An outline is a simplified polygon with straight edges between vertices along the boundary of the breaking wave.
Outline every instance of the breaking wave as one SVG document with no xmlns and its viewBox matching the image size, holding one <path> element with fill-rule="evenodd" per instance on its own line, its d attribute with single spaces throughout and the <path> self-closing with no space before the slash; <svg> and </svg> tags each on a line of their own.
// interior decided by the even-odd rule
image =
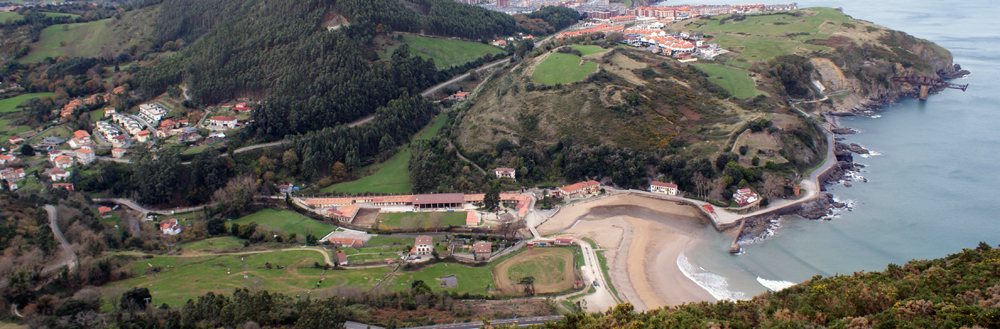
<svg viewBox="0 0 1000 329">
<path fill-rule="evenodd" d="M 749 299 L 748 295 L 742 292 L 732 291 L 728 289 L 729 285 L 725 278 L 716 274 L 707 271 L 700 267 L 696 267 L 688 261 L 688 260 L 682 251 L 678 256 L 676 263 L 681 272 L 689 279 L 708 292 L 717 300 L 744 300 Z"/>
<path fill-rule="evenodd" d="M 787 281 L 777 280 L 772 280 L 764 279 L 760 277 L 757 277 L 757 281 L 762 285 L 768 289 L 772 291 L 779 291 L 783 289 L 787 288 L 796 284 L 797 283 Z"/>
</svg>

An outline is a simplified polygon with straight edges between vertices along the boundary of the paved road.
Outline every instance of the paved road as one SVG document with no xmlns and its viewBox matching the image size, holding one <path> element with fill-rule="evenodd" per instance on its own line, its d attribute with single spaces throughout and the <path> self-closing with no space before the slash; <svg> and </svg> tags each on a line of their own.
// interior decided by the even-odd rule
<svg viewBox="0 0 1000 329">
<path fill-rule="evenodd" d="M 129 199 L 119 198 L 92 198 L 93 202 L 98 203 L 116 203 L 133 209 L 137 211 L 142 212 L 144 217 L 147 214 L 151 213 L 165 215 L 171 215 L 177 213 L 182 213 L 200 210 L 206 205 L 200 205 L 188 207 L 183 207 L 161 210 L 149 209 L 137 204 Z M 212 206 L 211 204 L 206 206 Z"/>
<path fill-rule="evenodd" d="M 466 78 L 471 74 L 467 73 L 455 77 L 447 81 L 434 86 L 428 89 L 421 93 L 422 96 L 426 97 L 440 89 L 455 82 L 459 81 Z M 477 72 L 485 70 L 493 67 L 497 65 L 509 62 L 509 58 L 491 63 L 476 69 Z"/>
<path fill-rule="evenodd" d="M 63 266 L 67 266 L 72 271 L 77 265 L 77 256 L 68 242 L 63 235 L 57 221 L 57 209 L 52 205 L 45 205 L 44 208 L 48 215 L 50 227 L 54 236 L 60 243 L 60 248 L 62 251 L 62 258 L 56 263 L 45 267 L 42 271 L 43 274 L 62 268 Z"/>
<path fill-rule="evenodd" d="M 600 263 L 595 251 L 588 242 L 581 240 L 574 241 L 581 246 L 583 252 L 585 264 L 582 273 L 587 280 L 587 284 L 592 284 L 595 280 L 598 284 L 595 293 L 584 296 L 586 302 L 585 309 L 588 312 L 602 312 L 618 304 L 618 298 L 610 290 L 607 280 L 604 276 Z"/>
<path fill-rule="evenodd" d="M 515 324 L 520 326 L 527 325 L 541 324 L 547 321 L 557 321 L 565 317 L 561 315 L 554 315 L 552 316 L 529 317 L 506 319 L 489 320 L 492 326 L 503 325 L 513 325 Z M 444 324 L 428 326 L 412 327 L 406 329 L 477 329 L 483 327 L 484 323 L 481 321 L 475 321 L 473 322 L 469 322 L 448 324 Z"/>
</svg>

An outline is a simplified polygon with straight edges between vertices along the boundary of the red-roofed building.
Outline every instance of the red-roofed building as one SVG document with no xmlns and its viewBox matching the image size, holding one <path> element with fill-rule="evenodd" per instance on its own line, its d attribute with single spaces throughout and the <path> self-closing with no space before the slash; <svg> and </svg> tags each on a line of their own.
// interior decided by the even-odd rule
<svg viewBox="0 0 1000 329">
<path fill-rule="evenodd" d="M 23 142 L 24 142 L 24 138 L 20 136 L 12 136 L 8 139 L 11 144 L 19 144 Z"/>
<path fill-rule="evenodd" d="M 143 130 L 138 132 L 135 135 L 137 141 L 141 143 L 147 141 L 151 133 L 147 130 Z"/>
<path fill-rule="evenodd" d="M 425 236 L 419 236 L 415 238 L 415 242 L 414 246 L 411 250 L 411 255 L 427 255 L 432 253 L 433 247 L 433 238 L 429 236 L 423 235 Z"/>
<path fill-rule="evenodd" d="M 231 129 L 235 128 L 238 121 L 236 117 L 230 116 L 216 116 L 209 119 L 210 125 L 226 127 Z"/>
<path fill-rule="evenodd" d="M 741 206 L 745 206 L 751 204 L 760 200 L 759 196 L 749 188 L 743 188 L 745 189 L 740 189 L 735 193 L 733 195 L 733 199 Z"/>
<path fill-rule="evenodd" d="M 590 180 L 592 181 L 582 182 L 562 187 L 558 190 L 560 195 L 566 197 L 582 197 L 596 193 L 600 190 L 600 183 L 596 181 Z"/>
<path fill-rule="evenodd" d="M 447 97 L 448 100 L 452 100 L 459 101 L 467 99 L 467 97 L 472 93 L 468 92 L 463 92 L 461 91 Z"/>
<path fill-rule="evenodd" d="M 72 166 L 73 166 L 74 162 L 73 158 L 69 156 L 65 155 L 59 155 L 53 159 L 53 162 L 56 168 L 61 169 L 66 169 Z"/>
<path fill-rule="evenodd" d="M 82 148 L 76 151 L 78 161 L 82 164 L 86 165 L 91 163 L 96 160 L 96 156 L 94 151 L 84 148 Z"/>
<path fill-rule="evenodd" d="M 167 235 L 178 235 L 181 231 L 181 227 L 178 223 L 178 221 L 176 218 L 172 218 L 161 222 L 160 227 L 162 234 Z"/>
<path fill-rule="evenodd" d="M 52 186 L 54 188 L 63 188 L 69 191 L 74 191 L 74 185 L 71 183 L 53 183 Z"/>
<path fill-rule="evenodd" d="M 492 253 L 492 244 L 489 242 L 476 242 L 473 246 L 474 259 L 478 261 L 481 260 L 488 260 Z"/>
<path fill-rule="evenodd" d="M 555 244 L 558 245 L 568 245 L 572 244 L 572 239 L 570 238 L 559 238 L 555 239 Z"/>
<path fill-rule="evenodd" d="M 364 241 L 358 239 L 346 238 L 331 238 L 327 240 L 334 246 L 338 248 L 360 248 Z"/>
<path fill-rule="evenodd" d="M 338 250 L 337 255 L 337 264 L 341 266 L 348 265 L 347 255 L 346 255 L 345 251 L 341 250 Z"/>
<path fill-rule="evenodd" d="M 477 216 L 475 212 L 469 211 L 468 213 L 467 211 L 466 222 L 466 226 L 471 227 L 473 227 L 478 226 L 480 221 L 478 216 Z"/>
<path fill-rule="evenodd" d="M 104 218 L 110 217 L 112 213 L 111 214 L 112 209 L 108 207 L 104 206 L 100 206 L 98 209 L 99 213 L 100 216 Z"/>
<path fill-rule="evenodd" d="M 159 128 L 167 128 L 172 129 L 177 128 L 178 124 L 174 121 L 170 119 L 163 120 L 160 124 Z"/>
<path fill-rule="evenodd" d="M 675 196 L 678 192 L 678 185 L 671 183 L 665 183 L 657 181 L 653 181 L 650 185 L 650 192 L 657 193 L 665 194 Z"/>
<path fill-rule="evenodd" d="M 497 178 L 509 178 L 512 180 L 516 181 L 516 173 L 515 169 L 511 168 L 495 168 L 493 171 L 495 174 Z"/>
<path fill-rule="evenodd" d="M 7 155 L 0 155 L 0 165 L 6 165 L 6 164 L 15 162 L 19 159 L 15 156 Z"/>
<path fill-rule="evenodd" d="M 127 152 L 127 150 L 119 148 L 114 148 L 111 153 L 114 158 L 122 158 Z"/>
<path fill-rule="evenodd" d="M 359 208 L 357 204 L 348 205 L 342 206 L 337 209 L 328 209 L 328 215 L 333 218 L 334 218 L 343 222 L 351 222 L 357 214 Z"/>
</svg>

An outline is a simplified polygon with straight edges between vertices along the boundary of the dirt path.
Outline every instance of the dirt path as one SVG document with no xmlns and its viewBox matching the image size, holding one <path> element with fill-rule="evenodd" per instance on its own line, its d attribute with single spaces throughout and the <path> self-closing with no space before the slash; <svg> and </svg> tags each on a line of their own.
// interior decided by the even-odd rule
<svg viewBox="0 0 1000 329">
<path fill-rule="evenodd" d="M 61 259 L 56 263 L 43 268 L 42 273 L 47 273 L 56 270 L 66 265 L 71 272 L 77 265 L 77 256 L 68 242 L 63 235 L 59 227 L 57 217 L 57 209 L 52 205 L 45 205 L 44 208 L 48 215 L 50 227 L 56 240 L 60 242 L 60 248 L 62 251 Z"/>
</svg>

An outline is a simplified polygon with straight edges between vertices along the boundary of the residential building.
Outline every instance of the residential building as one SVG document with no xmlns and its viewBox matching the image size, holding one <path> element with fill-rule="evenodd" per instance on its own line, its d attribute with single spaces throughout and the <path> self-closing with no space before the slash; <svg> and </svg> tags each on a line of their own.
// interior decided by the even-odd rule
<svg viewBox="0 0 1000 329">
<path fill-rule="evenodd" d="M 507 43 L 506 40 L 500 39 L 498 40 L 496 40 L 490 44 L 494 45 L 492 46 L 500 47 L 502 48 L 506 46 Z"/>
<path fill-rule="evenodd" d="M 0 165 L 7 165 L 7 164 L 16 162 L 19 159 L 15 156 L 9 155 L 0 155 Z"/>
<path fill-rule="evenodd" d="M 108 107 L 104 108 L 104 117 L 107 118 L 111 116 L 116 113 L 116 109 L 113 107 Z"/>
<path fill-rule="evenodd" d="M 235 105 L 235 107 L 233 109 L 240 113 L 247 112 L 253 110 L 253 108 L 247 106 L 247 103 L 243 102 Z"/>
<path fill-rule="evenodd" d="M 657 181 L 651 182 L 649 190 L 654 193 L 659 193 L 673 196 L 677 195 L 678 191 L 678 185 L 671 183 L 665 183 Z"/>
<path fill-rule="evenodd" d="M 468 211 L 470 212 L 467 212 L 466 221 L 466 226 L 471 227 L 479 226 L 480 220 L 478 216 L 475 212 L 472 211 Z"/>
<path fill-rule="evenodd" d="M 348 265 L 347 255 L 346 255 L 345 251 L 341 250 L 338 250 L 337 255 L 337 264 L 341 266 Z"/>
<path fill-rule="evenodd" d="M 53 183 L 52 186 L 54 188 L 63 188 L 71 192 L 74 191 L 74 184 L 70 183 Z"/>
<path fill-rule="evenodd" d="M 759 196 L 749 188 L 738 189 L 740 190 L 733 194 L 733 199 L 741 206 L 745 206 L 756 202 L 760 200 Z"/>
<path fill-rule="evenodd" d="M 96 156 L 93 150 L 86 149 L 81 149 L 76 152 L 77 156 L 77 160 L 82 164 L 87 165 L 91 163 L 96 160 Z"/>
<path fill-rule="evenodd" d="M 138 116 L 146 122 L 155 126 L 169 111 L 168 109 L 161 104 L 157 103 L 149 103 L 145 104 L 140 104 L 140 110 Z"/>
<path fill-rule="evenodd" d="M 11 168 L 4 168 L 0 170 L 0 179 L 6 180 L 8 183 L 18 181 L 24 179 L 26 176 L 24 169 L 20 168 L 15 169 Z"/>
<path fill-rule="evenodd" d="M 112 91 L 112 93 L 117 94 L 124 94 L 126 91 L 124 86 L 116 86 Z"/>
<path fill-rule="evenodd" d="M 74 137 L 69 140 L 68 144 L 74 149 L 82 147 L 84 145 L 92 142 L 90 134 L 84 130 L 78 130 L 73 133 Z"/>
<path fill-rule="evenodd" d="M 331 209 L 333 208 L 327 210 L 329 216 L 340 221 L 345 222 L 351 222 L 357 214 L 359 208 L 357 204 L 342 206 L 337 209 Z"/>
<path fill-rule="evenodd" d="M 125 136 L 123 135 L 118 135 L 110 139 L 113 146 L 118 147 L 123 147 L 127 144 L 127 140 Z"/>
<path fill-rule="evenodd" d="M 468 97 L 471 93 L 469 92 L 463 92 L 461 91 L 447 97 L 448 100 L 452 100 L 459 101 L 467 99 Z"/>
<path fill-rule="evenodd" d="M 170 119 L 167 119 L 160 123 L 159 128 L 165 128 L 172 129 L 177 128 L 178 124 L 174 121 Z"/>
<path fill-rule="evenodd" d="M 75 162 L 73 158 L 67 155 L 60 155 L 52 160 L 56 168 L 61 169 L 67 169 L 73 166 Z"/>
<path fill-rule="evenodd" d="M 216 126 L 225 127 L 231 129 L 235 128 L 238 122 L 236 117 L 230 116 L 216 116 L 209 119 L 209 124 Z"/>
<path fill-rule="evenodd" d="M 178 220 L 175 218 L 170 218 L 172 219 L 162 221 L 160 225 L 161 233 L 165 235 L 178 235 L 181 231 L 181 227 L 178 223 Z"/>
<path fill-rule="evenodd" d="M 138 131 L 135 135 L 137 141 L 141 143 L 148 141 L 148 140 L 150 136 L 150 132 L 147 130 L 140 130 L 142 131 Z"/>
<path fill-rule="evenodd" d="M 112 213 L 112 209 L 109 207 L 104 206 L 100 206 L 98 209 L 99 213 L 100 216 L 104 218 L 110 217 Z"/>
<path fill-rule="evenodd" d="M 495 168 L 493 171 L 495 174 L 497 178 L 508 178 L 514 181 L 516 181 L 516 173 L 515 169 L 511 168 Z"/>
<path fill-rule="evenodd" d="M 122 158 L 127 152 L 127 150 L 119 148 L 114 148 L 111 153 L 114 158 Z"/>
<path fill-rule="evenodd" d="M 278 186 L 279 190 L 279 191 L 281 194 L 285 194 L 292 193 L 294 189 L 293 186 L 285 184 L 283 184 Z"/>
<path fill-rule="evenodd" d="M 570 238 L 559 238 L 555 239 L 555 244 L 558 245 L 568 245 L 572 244 L 572 239 Z"/>
<path fill-rule="evenodd" d="M 592 181 L 582 182 L 559 188 L 558 192 L 560 196 L 572 198 L 575 197 L 583 197 L 591 195 L 599 192 L 600 188 L 600 183 L 596 181 L 590 180 Z"/>
<path fill-rule="evenodd" d="M 43 170 L 43 174 L 48 176 L 51 181 L 60 181 L 70 177 L 71 173 L 57 168 L 51 168 L 44 171 Z"/>
<path fill-rule="evenodd" d="M 474 259 L 478 261 L 484 261 L 489 259 L 492 253 L 492 244 L 489 242 L 476 242 L 473 246 Z"/>
<path fill-rule="evenodd" d="M 432 253 L 433 249 L 433 238 L 429 236 L 423 235 L 425 236 L 419 236 L 415 238 L 415 242 L 414 246 L 411 250 L 410 255 L 428 255 Z"/>
<path fill-rule="evenodd" d="M 11 144 L 19 144 L 23 142 L 24 142 L 24 138 L 20 136 L 12 136 L 8 139 Z"/>
</svg>

